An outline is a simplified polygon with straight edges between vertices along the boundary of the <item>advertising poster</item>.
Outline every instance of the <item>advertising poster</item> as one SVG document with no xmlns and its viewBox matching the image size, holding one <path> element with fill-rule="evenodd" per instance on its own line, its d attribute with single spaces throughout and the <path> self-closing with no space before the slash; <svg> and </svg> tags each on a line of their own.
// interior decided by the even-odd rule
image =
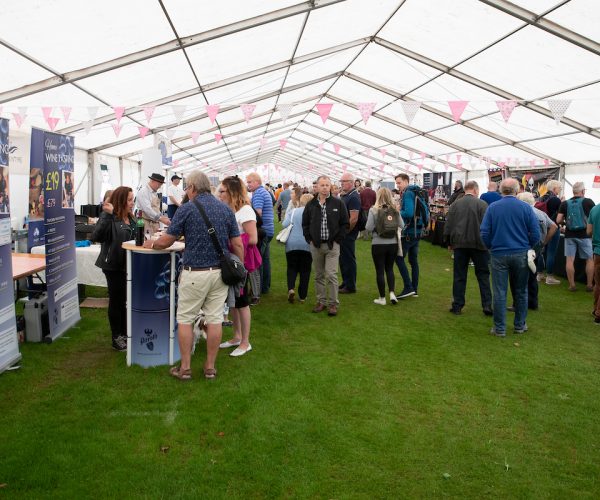
<svg viewBox="0 0 600 500">
<path fill-rule="evenodd" d="M 47 287 L 50 337 L 53 341 L 80 319 L 77 280 L 74 213 L 73 206 L 74 144 L 73 137 L 43 131 L 42 152 L 42 171 L 41 203 L 44 219 L 44 231 L 46 254 L 46 283 Z M 32 139 L 32 172 L 34 168 L 33 158 L 39 154 L 34 148 Z"/>
<path fill-rule="evenodd" d="M 11 239 L 10 209 L 8 163 L 9 159 L 9 120 L 0 118 L 0 373 L 20 359 L 19 349 L 16 328 L 16 319 L 14 303 L 14 295 L 12 274 Z"/>
<path fill-rule="evenodd" d="M 35 246 L 43 245 L 45 241 L 44 237 L 45 233 L 44 218 L 44 204 L 43 176 L 44 170 L 44 141 L 45 131 L 33 128 L 31 135 L 30 160 L 29 187 L 28 210 L 28 252 Z"/>
<path fill-rule="evenodd" d="M 533 194 L 536 199 L 544 195 L 547 191 L 546 183 L 550 180 L 558 180 L 560 168 L 551 168 L 549 169 L 511 170 L 510 171 L 510 176 L 518 180 L 524 190 Z"/>
</svg>

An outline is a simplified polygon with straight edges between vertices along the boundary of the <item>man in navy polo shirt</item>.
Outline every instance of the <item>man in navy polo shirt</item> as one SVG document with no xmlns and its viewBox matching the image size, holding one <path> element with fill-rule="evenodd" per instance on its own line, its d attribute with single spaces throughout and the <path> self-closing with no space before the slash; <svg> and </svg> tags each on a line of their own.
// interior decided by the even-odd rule
<svg viewBox="0 0 600 500">
<path fill-rule="evenodd" d="M 188 174 L 186 191 L 190 202 L 181 205 L 176 212 L 167 232 L 157 240 L 147 240 L 144 244 L 145 248 L 163 249 L 168 248 L 180 235 L 185 237 L 185 248 L 183 256 L 183 268 L 178 290 L 177 316 L 178 326 L 178 339 L 181 356 L 181 363 L 179 367 L 172 367 L 169 373 L 180 380 L 191 380 L 191 354 L 193 343 L 193 323 L 200 311 L 204 313 L 206 323 L 207 343 L 207 357 L 204 366 L 204 376 L 210 379 L 216 376 L 215 362 L 221 341 L 223 313 L 223 306 L 227 298 L 228 288 L 221 279 L 220 258 L 212 243 L 207 227 L 198 209 L 192 200 L 196 199 L 201 204 L 214 228 L 222 249 L 228 254 L 230 245 L 238 259 L 243 260 L 243 246 L 234 213 L 228 206 L 218 200 L 211 194 L 210 183 L 207 176 L 198 169 Z"/>
<path fill-rule="evenodd" d="M 360 196 L 356 190 L 354 184 L 354 176 L 349 173 L 344 173 L 340 180 L 342 192 L 341 198 L 345 205 L 349 216 L 349 229 L 340 246 L 340 258 L 339 262 L 342 278 L 342 282 L 339 293 L 356 293 L 357 266 L 355 252 L 355 246 L 358 233 L 357 223 L 361 208 L 361 203 Z"/>
<path fill-rule="evenodd" d="M 271 283 L 270 252 L 270 243 L 274 235 L 274 222 L 273 199 L 267 190 L 263 187 L 261 178 L 258 174 L 253 172 L 246 177 L 248 191 L 252 193 L 252 197 L 251 202 L 252 206 L 262 218 L 262 227 L 266 234 L 261 243 L 260 252 L 262 258 L 261 273 L 261 294 L 265 294 L 269 291 Z"/>
</svg>

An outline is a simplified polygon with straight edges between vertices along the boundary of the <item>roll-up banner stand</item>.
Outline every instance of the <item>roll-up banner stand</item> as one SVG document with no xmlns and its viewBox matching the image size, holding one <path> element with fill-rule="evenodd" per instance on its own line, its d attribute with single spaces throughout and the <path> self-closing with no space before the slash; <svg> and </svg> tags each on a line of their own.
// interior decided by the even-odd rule
<svg viewBox="0 0 600 500">
<path fill-rule="evenodd" d="M 29 248 L 45 241 L 46 261 L 46 281 L 48 297 L 49 327 L 50 334 L 44 341 L 51 342 L 60 336 L 80 319 L 77 280 L 74 211 L 74 141 L 72 137 L 36 129 L 32 129 L 31 149 L 30 196 Z"/>
<path fill-rule="evenodd" d="M 11 239 L 9 180 L 9 120 L 0 118 L 0 374 L 21 359 L 17 335 L 12 272 Z"/>
</svg>

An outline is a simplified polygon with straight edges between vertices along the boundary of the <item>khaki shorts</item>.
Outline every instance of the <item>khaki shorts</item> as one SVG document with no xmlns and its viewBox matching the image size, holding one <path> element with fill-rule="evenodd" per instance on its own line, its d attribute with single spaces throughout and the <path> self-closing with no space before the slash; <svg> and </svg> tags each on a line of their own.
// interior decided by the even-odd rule
<svg viewBox="0 0 600 500">
<path fill-rule="evenodd" d="M 181 274 L 178 291 L 177 319 L 178 323 L 191 325 L 198 315 L 201 311 L 205 316 L 207 324 L 221 324 L 223 320 L 223 309 L 228 293 L 228 286 L 224 284 L 221 278 L 221 269 L 206 271 L 191 271 L 183 270 Z"/>
</svg>

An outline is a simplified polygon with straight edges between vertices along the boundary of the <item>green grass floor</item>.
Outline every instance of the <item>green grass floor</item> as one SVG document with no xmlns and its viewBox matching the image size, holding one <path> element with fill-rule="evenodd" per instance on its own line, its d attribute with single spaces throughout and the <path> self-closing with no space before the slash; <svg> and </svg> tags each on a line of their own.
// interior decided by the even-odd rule
<svg viewBox="0 0 600 500">
<path fill-rule="evenodd" d="M 289 305 L 286 298 L 284 246 L 272 242 L 273 287 L 253 311 L 252 352 L 242 358 L 231 358 L 222 350 L 218 362 L 219 377 L 213 382 L 200 378 L 205 346 L 201 345 L 192 362 L 195 379 L 183 384 L 167 375 L 167 368 L 126 367 L 125 354 L 111 351 L 105 310 L 83 310 L 81 323 L 52 345 L 24 344 L 22 369 L 0 375 L 0 498 L 403 498 L 600 498 L 600 330 L 590 316 L 592 296 L 584 291 L 569 293 L 565 285 L 540 287 L 540 310 L 529 314 L 527 334 L 500 339 L 488 335 L 492 320 L 482 315 L 474 273 L 470 269 L 467 304 L 461 316 L 450 315 L 452 262 L 446 250 L 422 241 L 420 297 L 403 299 L 397 306 L 377 306 L 371 302 L 377 295 L 369 242 L 356 242 L 359 265 L 358 294 L 341 297 L 340 313 L 336 319 L 310 313 L 315 298 L 312 283 L 308 303 Z"/>
</svg>

